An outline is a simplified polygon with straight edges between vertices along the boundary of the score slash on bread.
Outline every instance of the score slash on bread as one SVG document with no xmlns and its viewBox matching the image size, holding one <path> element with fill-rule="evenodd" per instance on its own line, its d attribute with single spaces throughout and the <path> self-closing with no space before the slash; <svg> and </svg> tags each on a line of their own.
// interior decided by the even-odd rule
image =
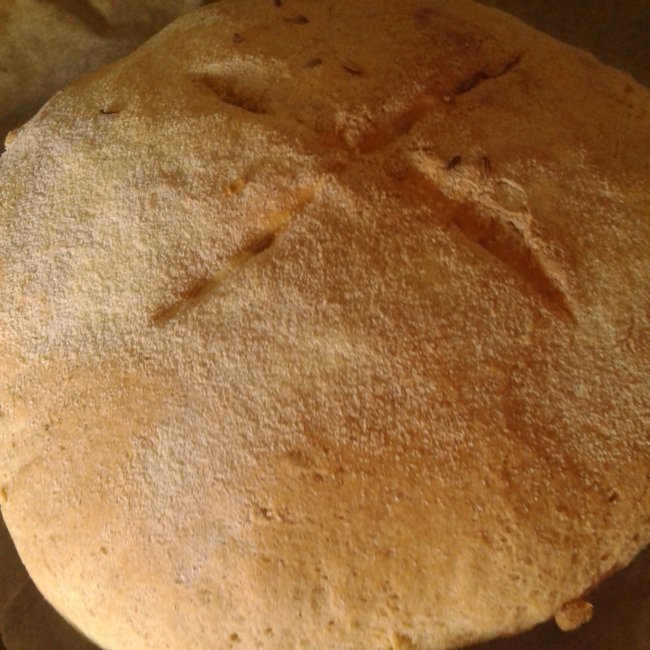
<svg viewBox="0 0 650 650">
<path fill-rule="evenodd" d="M 125 55 L 174 18 L 205 3 L 198 0 L 88 0 L 4 0 L 0 5 L 0 141 L 9 130 L 18 126 L 28 118 L 56 91 L 75 78 L 103 64 Z"/>
<path fill-rule="evenodd" d="M 628 77 L 495 11 L 464 1 L 222 1 L 175 22 L 127 59 L 84 79 L 53 98 L 13 141 L 0 162 L 0 482 L 8 527 L 37 586 L 68 620 L 105 648 L 450 648 L 522 630 L 552 616 L 633 558 L 650 540 L 648 393 L 650 95 Z"/>
</svg>

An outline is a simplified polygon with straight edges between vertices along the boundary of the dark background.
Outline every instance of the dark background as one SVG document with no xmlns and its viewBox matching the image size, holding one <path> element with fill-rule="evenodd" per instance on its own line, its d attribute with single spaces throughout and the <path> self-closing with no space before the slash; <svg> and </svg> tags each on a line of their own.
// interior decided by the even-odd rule
<svg viewBox="0 0 650 650">
<path fill-rule="evenodd" d="M 591 52 L 604 63 L 628 72 L 645 86 L 650 87 L 650 0 L 478 0 L 483 3 L 511 13 L 533 26 L 561 40 Z"/>
</svg>

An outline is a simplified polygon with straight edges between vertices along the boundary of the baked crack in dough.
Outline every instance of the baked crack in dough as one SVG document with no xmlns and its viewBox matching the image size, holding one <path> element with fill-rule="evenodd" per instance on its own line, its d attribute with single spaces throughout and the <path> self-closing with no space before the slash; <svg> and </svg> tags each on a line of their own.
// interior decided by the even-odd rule
<svg viewBox="0 0 650 650">
<path fill-rule="evenodd" d="M 174 22 L 129 57 L 86 77 L 55 96 L 12 140 L 0 163 L 0 481 L 7 524 L 34 583 L 61 614 L 101 647 L 138 649 L 233 648 L 448 649 L 522 631 L 567 610 L 601 580 L 631 562 L 650 540 L 649 352 L 650 286 L 649 92 L 629 77 L 492 9 L 461 0 L 221 1 Z"/>
</svg>

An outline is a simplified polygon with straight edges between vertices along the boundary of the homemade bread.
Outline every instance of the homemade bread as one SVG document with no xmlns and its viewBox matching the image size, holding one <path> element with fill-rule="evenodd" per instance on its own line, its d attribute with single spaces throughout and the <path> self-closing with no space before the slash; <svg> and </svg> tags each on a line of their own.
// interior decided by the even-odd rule
<svg viewBox="0 0 650 650">
<path fill-rule="evenodd" d="M 649 347 L 650 287 L 650 94 L 632 79 L 495 11 L 463 0 L 222 1 L 179 20 L 124 60 L 85 78 L 53 98 L 13 139 L 0 164 L 0 482 L 8 526 L 35 583 L 61 613 L 104 648 L 392 648 L 446 649 L 526 629 L 550 617 L 629 561 L 650 541 Z"/>
</svg>

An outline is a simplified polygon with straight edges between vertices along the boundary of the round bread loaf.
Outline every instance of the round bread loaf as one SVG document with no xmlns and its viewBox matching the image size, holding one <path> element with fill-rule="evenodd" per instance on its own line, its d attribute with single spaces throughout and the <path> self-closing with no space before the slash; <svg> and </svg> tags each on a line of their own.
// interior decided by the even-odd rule
<svg viewBox="0 0 650 650">
<path fill-rule="evenodd" d="M 175 22 L 132 55 L 59 93 L 17 135 L 0 161 L 0 481 L 7 523 L 30 573 L 49 601 L 102 648 L 237 648 L 444 649 L 523 630 L 553 615 L 634 557 L 650 540 L 650 447 L 648 434 L 650 205 L 650 94 L 632 79 L 493 10 L 462 0 L 222 1 Z"/>
<path fill-rule="evenodd" d="M 66 0 L 3 0 L 0 4 L 0 140 L 4 140 L 7 132 L 27 119 L 56 91 L 73 79 L 105 63 L 125 55 L 174 18 L 205 3 L 200 0 Z"/>
</svg>

